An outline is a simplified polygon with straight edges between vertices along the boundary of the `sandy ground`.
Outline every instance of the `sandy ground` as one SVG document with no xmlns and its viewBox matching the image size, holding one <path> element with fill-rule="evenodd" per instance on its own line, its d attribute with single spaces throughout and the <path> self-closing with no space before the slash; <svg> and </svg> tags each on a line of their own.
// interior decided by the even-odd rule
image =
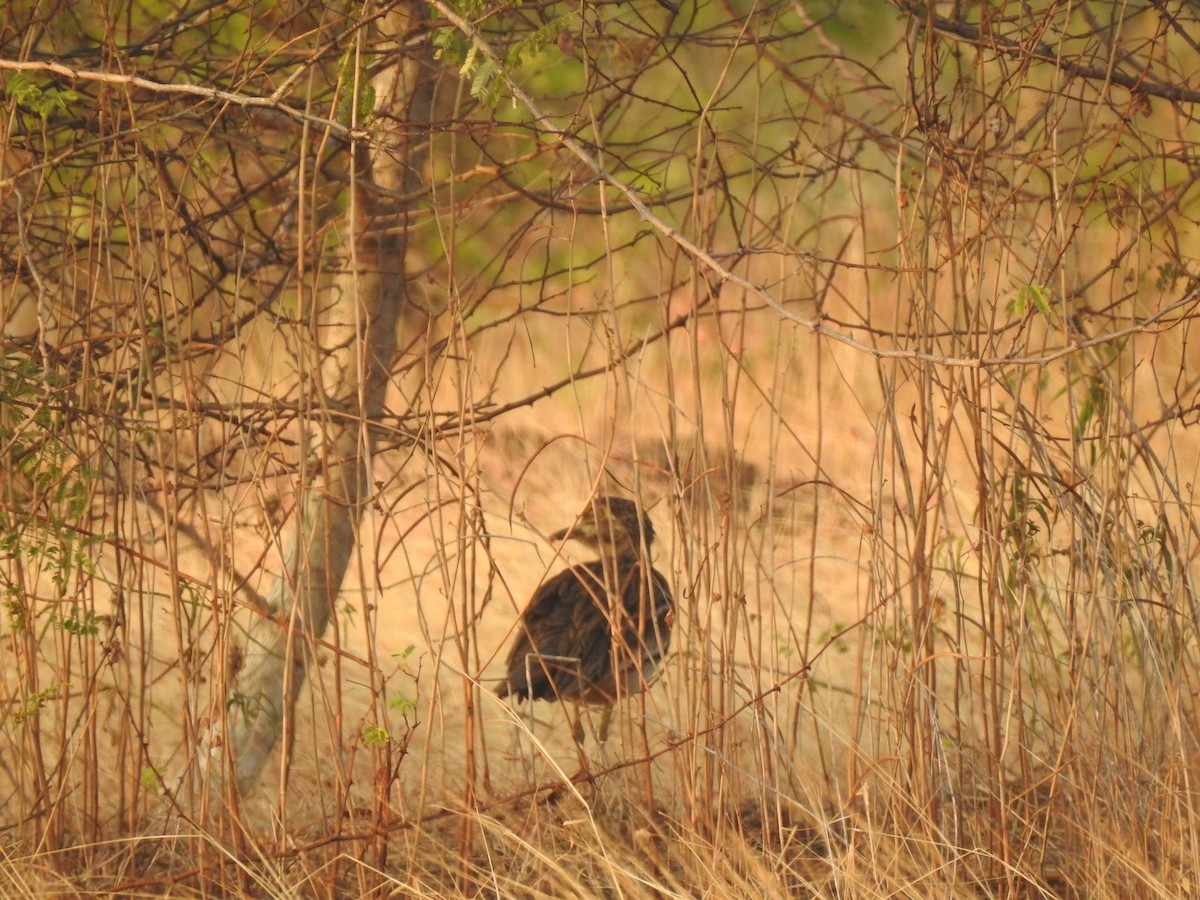
<svg viewBox="0 0 1200 900">
<path fill-rule="evenodd" d="M 571 523 L 596 486 L 641 498 L 656 526 L 655 564 L 671 581 L 678 606 L 672 652 L 649 692 L 622 705 L 608 746 L 585 749 L 589 765 L 648 756 L 685 737 L 678 749 L 656 756 L 653 769 L 660 796 L 672 800 L 720 782 L 731 803 L 768 786 L 801 805 L 845 776 L 852 747 L 860 768 L 889 757 L 890 726 L 870 706 L 908 677 L 897 670 L 896 610 L 908 602 L 903 568 L 916 494 L 878 437 L 891 409 L 907 424 L 893 433 L 911 461 L 921 457 L 907 426 L 918 395 L 903 382 L 885 402 L 862 370 L 832 356 L 821 382 L 812 379 L 812 343 L 791 335 L 740 356 L 737 385 L 719 367 L 690 382 L 665 348 L 653 348 L 620 376 L 564 391 L 435 447 L 443 463 L 431 463 L 432 448 L 384 454 L 377 460 L 378 499 L 363 520 L 359 544 L 327 641 L 342 653 L 322 648 L 297 710 L 283 805 L 278 762 L 269 767 L 248 806 L 266 826 L 286 809 L 292 825 L 333 815 L 341 802 L 364 807 L 382 783 L 401 814 L 462 802 L 472 784 L 477 802 L 573 772 L 581 765 L 564 710 L 547 703 L 516 709 L 492 695 L 515 619 L 539 583 L 565 565 L 588 558 L 585 547 L 552 545 L 544 536 Z M 125 595 L 126 620 L 116 632 L 107 618 L 95 639 L 45 630 L 37 654 L 40 685 L 59 687 L 39 718 L 46 765 L 68 794 L 81 784 L 95 796 L 95 815 L 105 822 L 152 767 L 171 785 L 193 765 L 196 741 L 216 714 L 225 666 L 212 622 L 228 620 L 235 570 L 264 595 L 279 564 L 271 541 L 287 501 L 251 485 L 183 505 L 191 529 L 171 556 L 161 513 L 125 507 L 124 535 L 138 535 L 145 560 L 141 596 Z M 968 613 L 937 627 L 975 633 L 970 585 L 957 569 L 977 534 L 968 409 L 934 404 L 950 440 L 929 480 L 937 488 L 934 604 Z M 0 792 L 14 798 L 28 797 L 31 730 L 10 718 L 8 739 L 0 747 Z M 0 675 L 13 708 L 28 693 L 30 646 L 7 624 L 2 638 L 13 650 Z M 122 561 L 109 545 L 101 551 L 88 602 L 109 616 Z M 473 371 L 536 367 L 539 352 L 518 342 L 462 362 Z M 1195 447 L 1164 432 L 1156 437 L 1182 482 L 1196 470 Z M 526 381 L 496 388 L 497 404 L 530 390 Z M 387 729 L 391 759 L 367 739 L 373 726 Z"/>
</svg>

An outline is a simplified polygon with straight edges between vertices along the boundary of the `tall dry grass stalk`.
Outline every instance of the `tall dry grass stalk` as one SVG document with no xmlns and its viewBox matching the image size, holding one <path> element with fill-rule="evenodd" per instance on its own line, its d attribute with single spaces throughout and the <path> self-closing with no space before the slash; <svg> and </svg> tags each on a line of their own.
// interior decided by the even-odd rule
<svg viewBox="0 0 1200 900">
<path fill-rule="evenodd" d="M 1195 349 L 1190 332 L 1197 295 L 1196 75 L 1187 66 L 1200 24 L 1186 8 L 1002 4 L 952 20 L 941 6 L 651 5 L 480 7 L 434 3 L 428 28 L 399 46 L 439 48 L 430 123 L 392 114 L 364 87 L 398 45 L 376 31 L 387 8 L 225 3 L 159 13 L 129 5 L 93 26 L 71 9 L 18 2 L 3 50 L 0 427 L 0 576 L 3 586 L 0 757 L 0 894 L 113 892 L 133 896 L 1184 897 L 1198 880 L 1197 726 Z M 671 581 L 677 604 L 672 651 L 651 689 L 620 704 L 607 743 L 571 741 L 568 710 L 549 702 L 515 709 L 493 694 L 517 617 L 539 582 L 585 553 L 547 541 L 599 489 L 639 498 L 659 532 L 655 564 Z M 260 782 L 246 793 L 213 790 L 223 734 L 254 715 L 261 698 L 239 678 L 305 494 L 332 458 L 309 452 L 322 427 L 351 422 L 370 463 L 369 493 L 352 511 L 353 553 L 324 633 L 299 632 L 307 676 Z M 346 283 L 351 142 L 383 158 L 401 148 L 423 162 L 416 192 L 381 191 L 379 228 L 405 231 L 407 314 L 379 413 L 368 421 L 321 399 L 322 364 L 338 351 L 315 309 Z"/>
</svg>

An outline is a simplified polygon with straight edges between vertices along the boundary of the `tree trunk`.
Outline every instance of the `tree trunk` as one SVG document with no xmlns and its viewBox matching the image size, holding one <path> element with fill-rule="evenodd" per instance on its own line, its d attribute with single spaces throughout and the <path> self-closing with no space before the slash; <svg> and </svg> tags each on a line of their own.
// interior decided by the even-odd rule
<svg viewBox="0 0 1200 900">
<path fill-rule="evenodd" d="M 318 307 L 308 311 L 318 364 L 308 387 L 314 410 L 304 432 L 309 443 L 301 470 L 301 497 L 294 527 L 285 549 L 283 572 L 268 594 L 266 614 L 256 617 L 247 634 L 244 665 L 227 700 L 230 763 L 235 787 L 244 794 L 256 784 L 281 734 L 289 730 L 294 705 L 314 656 L 311 640 L 323 635 L 353 551 L 356 529 L 371 483 L 372 434 L 368 424 L 383 412 L 388 376 L 397 357 L 397 328 L 401 321 L 418 328 L 423 319 L 406 314 L 404 211 L 381 205 L 378 196 L 407 196 L 412 169 L 410 127 L 388 133 L 375 129 L 375 150 L 362 141 L 355 147 L 351 167 L 353 183 L 346 268 L 325 294 L 309 295 Z M 419 25 L 419 7 L 404 3 L 378 22 L 383 38 L 373 48 L 377 59 L 395 60 L 372 80 L 378 122 L 407 123 L 425 68 L 406 44 Z M 359 97 L 365 86 L 349 87 Z"/>
</svg>

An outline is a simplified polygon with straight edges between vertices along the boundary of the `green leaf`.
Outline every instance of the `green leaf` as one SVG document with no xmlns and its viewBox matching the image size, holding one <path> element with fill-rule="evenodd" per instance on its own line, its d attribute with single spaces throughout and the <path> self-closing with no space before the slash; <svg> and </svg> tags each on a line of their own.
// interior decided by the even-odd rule
<svg viewBox="0 0 1200 900">
<path fill-rule="evenodd" d="M 386 744 L 390 739 L 390 735 L 386 729 L 378 725 L 368 724 L 363 727 L 362 737 L 364 745 L 375 746 Z"/>
<path fill-rule="evenodd" d="M 1051 312 L 1050 301 L 1052 297 L 1052 291 L 1044 285 L 1023 285 L 1009 303 L 1009 312 L 1023 316 L 1032 308 L 1045 316 L 1049 316 Z"/>
</svg>

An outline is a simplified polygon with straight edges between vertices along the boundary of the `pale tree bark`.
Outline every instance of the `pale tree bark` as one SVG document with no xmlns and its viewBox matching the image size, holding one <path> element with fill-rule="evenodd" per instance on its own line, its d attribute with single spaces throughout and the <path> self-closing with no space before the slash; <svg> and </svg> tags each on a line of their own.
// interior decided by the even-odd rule
<svg viewBox="0 0 1200 900">
<path fill-rule="evenodd" d="M 377 113 L 370 146 L 360 142 L 353 155 L 354 184 L 345 271 L 325 294 L 315 294 L 307 314 L 314 325 L 308 392 L 313 406 L 307 429 L 299 508 L 285 546 L 283 572 L 268 594 L 266 614 L 256 616 L 246 636 L 244 663 L 227 700 L 228 731 L 225 746 L 209 748 L 212 754 L 227 751 L 234 784 L 242 794 L 253 787 L 286 729 L 315 650 L 312 639 L 323 635 L 354 549 L 356 528 L 370 489 L 371 432 L 367 425 L 383 411 L 388 376 L 397 357 L 397 327 L 421 328 L 422 315 L 406 312 L 403 211 L 380 201 L 380 197 L 402 197 L 408 193 L 413 128 L 407 127 L 425 70 L 414 37 L 419 26 L 419 5 L 399 4 L 376 23 L 383 39 L 372 43 L 372 59 L 391 62 L 371 80 Z"/>
</svg>

